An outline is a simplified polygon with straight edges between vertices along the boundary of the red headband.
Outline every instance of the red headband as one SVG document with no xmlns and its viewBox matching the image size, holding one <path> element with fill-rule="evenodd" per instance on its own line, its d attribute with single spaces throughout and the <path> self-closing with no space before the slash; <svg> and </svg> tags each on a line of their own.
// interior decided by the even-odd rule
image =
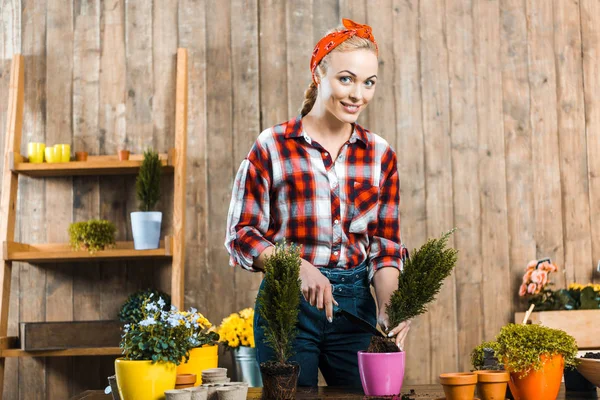
<svg viewBox="0 0 600 400">
<path fill-rule="evenodd" d="M 348 19 L 342 19 L 343 24 L 346 29 L 341 31 L 332 32 L 324 37 L 318 42 L 313 51 L 310 65 L 313 82 L 316 82 L 314 73 L 317 66 L 323 58 L 339 45 L 353 36 L 357 36 L 369 40 L 374 43 L 377 53 L 378 51 L 378 47 L 374 37 L 370 26 L 360 24 Z"/>
</svg>

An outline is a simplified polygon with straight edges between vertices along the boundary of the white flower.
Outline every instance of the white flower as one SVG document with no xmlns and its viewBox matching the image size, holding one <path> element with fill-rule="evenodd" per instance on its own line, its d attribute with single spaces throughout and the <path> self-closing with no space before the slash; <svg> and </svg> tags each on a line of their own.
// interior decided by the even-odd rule
<svg viewBox="0 0 600 400">
<path fill-rule="evenodd" d="M 150 293 L 149 298 L 152 298 L 154 294 L 155 293 Z"/>
<path fill-rule="evenodd" d="M 165 301 L 161 298 L 163 297 L 159 298 L 158 302 L 157 302 L 159 307 L 162 309 L 165 305 Z"/>
<path fill-rule="evenodd" d="M 198 310 L 193 307 L 190 308 L 190 313 L 195 314 L 197 311 Z"/>
<path fill-rule="evenodd" d="M 177 309 L 174 305 L 171 305 L 171 307 L 170 311 L 174 312 L 178 310 Z"/>
<path fill-rule="evenodd" d="M 139 325 L 143 326 L 147 326 L 156 324 L 156 322 L 153 317 L 150 316 L 146 318 L 146 319 L 139 322 Z"/>
<path fill-rule="evenodd" d="M 156 304 L 152 302 L 150 303 L 146 304 L 146 311 L 151 312 L 155 311 L 154 312 L 158 311 L 158 308 Z"/>
</svg>

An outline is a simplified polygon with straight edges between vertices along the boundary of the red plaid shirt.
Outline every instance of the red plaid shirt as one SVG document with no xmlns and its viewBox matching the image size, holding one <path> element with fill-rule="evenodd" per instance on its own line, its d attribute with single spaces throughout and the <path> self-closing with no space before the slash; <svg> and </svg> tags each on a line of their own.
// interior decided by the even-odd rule
<svg viewBox="0 0 600 400">
<path fill-rule="evenodd" d="M 250 271 L 257 271 L 253 267 L 254 259 L 274 243 L 283 240 L 301 245 L 301 257 L 318 267 L 351 269 L 366 261 L 372 278 L 375 271 L 382 267 L 402 268 L 399 220 L 399 182 L 396 153 L 384 139 L 356 124 L 350 138 L 343 146 L 336 160 L 320 145 L 303 131 L 301 117 L 262 131 L 240 168 L 235 179 L 228 217 L 225 245 L 230 255 L 230 265 L 239 265 Z"/>
</svg>

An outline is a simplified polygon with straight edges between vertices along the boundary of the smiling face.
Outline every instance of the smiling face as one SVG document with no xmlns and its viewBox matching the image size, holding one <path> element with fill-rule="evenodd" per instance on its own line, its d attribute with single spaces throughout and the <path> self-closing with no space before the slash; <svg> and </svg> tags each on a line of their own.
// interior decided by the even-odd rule
<svg viewBox="0 0 600 400">
<path fill-rule="evenodd" d="M 327 70 L 326 75 L 320 80 L 318 95 L 318 100 L 326 112 L 342 122 L 349 123 L 354 123 L 370 101 L 374 95 L 377 80 L 378 64 L 377 56 L 371 51 L 367 49 L 358 49 L 349 51 L 334 51 L 328 55 Z"/>
</svg>

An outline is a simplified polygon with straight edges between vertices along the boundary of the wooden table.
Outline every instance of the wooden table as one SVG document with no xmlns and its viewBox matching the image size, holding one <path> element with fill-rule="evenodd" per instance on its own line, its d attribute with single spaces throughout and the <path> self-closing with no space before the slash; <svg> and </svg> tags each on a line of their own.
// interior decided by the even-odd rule
<svg viewBox="0 0 600 400">
<path fill-rule="evenodd" d="M 345 388 L 325 387 L 317 388 L 299 388 L 297 394 L 297 399 L 302 400 L 315 400 L 319 399 L 336 400 L 362 400 L 366 398 L 361 390 L 353 390 Z M 414 390 L 414 396 L 410 396 L 417 400 L 432 400 L 445 397 L 441 385 L 406 385 L 401 392 L 407 394 Z M 112 395 L 105 395 L 103 391 L 87 391 L 70 399 L 72 400 L 112 400 Z M 598 390 L 596 396 L 588 397 L 584 395 L 570 392 L 565 395 L 564 385 L 563 384 L 557 400 L 571 400 L 598 399 Z M 261 388 L 249 388 L 248 399 L 261 399 Z"/>
</svg>

